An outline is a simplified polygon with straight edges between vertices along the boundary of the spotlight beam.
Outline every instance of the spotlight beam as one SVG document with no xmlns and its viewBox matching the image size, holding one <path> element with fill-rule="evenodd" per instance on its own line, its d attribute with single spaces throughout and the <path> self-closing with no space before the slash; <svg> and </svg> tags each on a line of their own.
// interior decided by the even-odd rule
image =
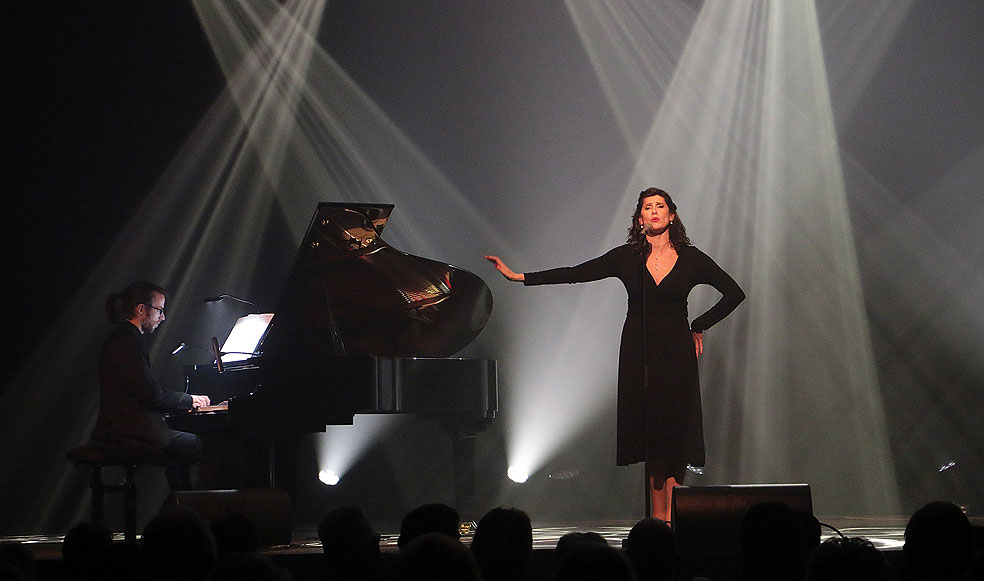
<svg viewBox="0 0 984 581">
<path fill-rule="evenodd" d="M 669 80 L 638 81 L 637 86 L 666 87 L 638 153 L 630 187 L 657 182 L 678 195 L 691 236 L 745 285 L 749 299 L 735 318 L 708 332 L 708 351 L 701 363 L 710 455 L 709 476 L 725 481 L 807 481 L 815 484 L 820 508 L 837 511 L 849 503 L 855 510 L 892 512 L 899 504 L 865 312 L 815 11 L 808 3 L 728 2 L 704 1 Z M 637 58 L 597 72 L 603 84 L 631 73 L 644 79 L 653 72 L 635 65 Z M 582 32 L 628 31 L 629 25 L 605 24 L 587 26 L 584 11 L 573 16 Z M 608 89 L 622 111 L 652 111 L 652 104 L 619 100 L 614 86 Z M 713 298 L 696 294 L 691 309 L 697 313 Z M 585 45 L 610 44 L 623 39 L 584 37 Z M 645 35 L 625 50 L 628 55 L 657 35 Z M 629 18 L 632 14 L 611 10 L 606 18 Z M 736 402 L 737 411 L 719 406 L 716 401 Z M 837 477 L 822 468 L 833 464 L 840 466 Z M 836 435 L 822 426 L 838 425 Z M 596 57 L 595 66 L 612 64 Z"/>
</svg>

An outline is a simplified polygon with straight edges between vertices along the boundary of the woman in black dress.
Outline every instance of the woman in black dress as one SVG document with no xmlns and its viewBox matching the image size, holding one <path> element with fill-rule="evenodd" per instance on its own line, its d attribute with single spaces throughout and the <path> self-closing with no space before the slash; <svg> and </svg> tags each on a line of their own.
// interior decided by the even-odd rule
<svg viewBox="0 0 984 581">
<path fill-rule="evenodd" d="M 650 188 L 640 193 L 626 244 L 580 265 L 528 273 L 514 273 L 498 256 L 485 256 L 508 279 L 530 285 L 587 282 L 615 276 L 624 284 L 628 297 L 628 309 L 621 336 L 619 355 L 617 411 L 617 465 L 623 465 L 644 461 L 654 516 L 668 521 L 672 487 L 682 483 L 688 465 L 702 466 L 705 459 L 697 360 L 703 349 L 703 332 L 732 312 L 745 297 L 739 285 L 709 257 L 691 244 L 672 200 L 664 190 Z M 709 284 L 723 295 L 715 305 L 688 324 L 687 297 L 697 284 Z"/>
</svg>

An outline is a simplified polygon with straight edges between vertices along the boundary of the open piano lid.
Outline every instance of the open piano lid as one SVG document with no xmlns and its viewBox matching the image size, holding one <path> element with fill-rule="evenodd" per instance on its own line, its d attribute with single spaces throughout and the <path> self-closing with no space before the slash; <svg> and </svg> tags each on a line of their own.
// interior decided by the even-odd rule
<svg viewBox="0 0 984 581">
<path fill-rule="evenodd" d="M 391 247 L 379 237 L 394 206 L 390 204 L 356 204 L 320 202 L 296 255 L 269 331 L 260 349 L 264 355 L 333 356 L 365 354 L 398 357 L 448 357 L 466 347 L 483 329 L 492 310 L 492 294 L 484 281 L 473 273 L 436 261 L 411 255 Z"/>
</svg>

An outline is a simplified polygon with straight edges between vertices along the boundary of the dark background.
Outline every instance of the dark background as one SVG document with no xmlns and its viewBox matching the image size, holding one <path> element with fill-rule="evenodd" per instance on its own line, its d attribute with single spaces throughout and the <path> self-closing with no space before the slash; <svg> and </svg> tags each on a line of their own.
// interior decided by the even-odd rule
<svg viewBox="0 0 984 581">
<path fill-rule="evenodd" d="M 4 254 L 15 282 L 7 286 L 6 306 L 12 363 L 2 368 L 5 387 L 19 370 L 19 363 L 32 353 L 70 296 L 117 233 L 224 85 L 223 79 L 192 8 L 184 2 L 140 3 L 106 1 L 87 4 L 57 2 L 40 5 L 29 2 L 8 3 L 3 25 L 3 144 L 5 205 L 4 218 L 9 246 Z"/>
</svg>

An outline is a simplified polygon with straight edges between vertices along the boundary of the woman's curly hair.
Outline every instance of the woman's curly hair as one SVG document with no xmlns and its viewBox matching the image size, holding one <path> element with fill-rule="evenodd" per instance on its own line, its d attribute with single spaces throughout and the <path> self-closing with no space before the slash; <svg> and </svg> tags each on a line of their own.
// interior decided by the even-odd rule
<svg viewBox="0 0 984 581">
<path fill-rule="evenodd" d="M 687 235 L 685 227 L 682 222 L 676 206 L 668 193 L 658 188 L 650 187 L 640 193 L 637 204 L 631 219 L 631 224 L 628 230 L 627 242 L 635 252 L 644 255 L 648 254 L 650 246 L 645 234 L 643 226 L 639 223 L 642 207 L 645 199 L 652 196 L 659 196 L 663 198 L 670 212 L 675 216 L 669 227 L 669 236 L 671 245 L 675 250 L 679 250 L 683 247 L 692 245 Z"/>
</svg>

